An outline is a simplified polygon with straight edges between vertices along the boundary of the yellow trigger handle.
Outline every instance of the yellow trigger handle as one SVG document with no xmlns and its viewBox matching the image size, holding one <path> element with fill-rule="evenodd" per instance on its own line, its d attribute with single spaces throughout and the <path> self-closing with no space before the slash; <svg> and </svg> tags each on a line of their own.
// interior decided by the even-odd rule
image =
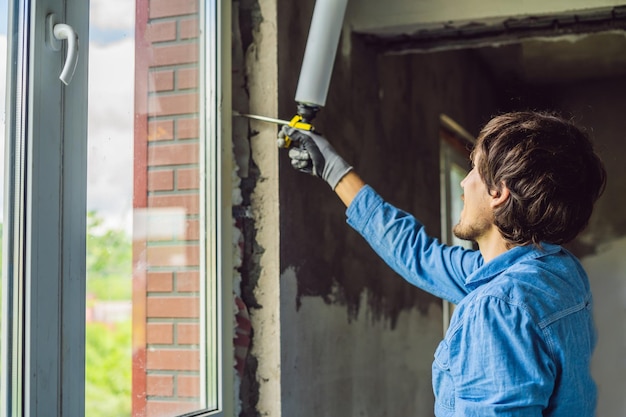
<svg viewBox="0 0 626 417">
<path fill-rule="evenodd" d="M 314 131 L 314 127 L 311 124 L 304 122 L 302 117 L 298 114 L 291 119 L 288 126 L 298 129 L 310 131 Z M 291 147 L 292 140 L 286 136 L 285 139 L 284 147 L 287 148 Z"/>
</svg>

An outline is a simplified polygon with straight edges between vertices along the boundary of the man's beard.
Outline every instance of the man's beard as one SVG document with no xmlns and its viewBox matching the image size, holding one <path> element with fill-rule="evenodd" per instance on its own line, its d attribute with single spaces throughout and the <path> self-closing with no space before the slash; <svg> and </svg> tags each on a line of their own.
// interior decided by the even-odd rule
<svg viewBox="0 0 626 417">
<path fill-rule="evenodd" d="M 454 227 L 452 231 L 455 236 L 460 239 L 464 240 L 473 241 L 475 242 L 488 231 L 491 226 L 490 222 L 486 221 L 486 219 L 481 219 L 471 224 L 464 224 L 461 219 Z"/>
</svg>

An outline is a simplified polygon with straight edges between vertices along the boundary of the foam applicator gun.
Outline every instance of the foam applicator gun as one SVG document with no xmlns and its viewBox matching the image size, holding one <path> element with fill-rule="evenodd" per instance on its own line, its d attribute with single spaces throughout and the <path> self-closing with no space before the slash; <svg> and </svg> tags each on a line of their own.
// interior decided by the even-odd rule
<svg viewBox="0 0 626 417">
<path fill-rule="evenodd" d="M 314 127 L 310 123 L 306 123 L 300 115 L 298 114 L 291 119 L 291 121 L 263 116 L 250 114 L 244 114 L 233 110 L 233 115 L 266 122 L 273 123 L 281 125 L 287 125 L 298 129 L 310 131 L 314 131 Z M 278 146 L 284 148 L 289 148 L 291 145 L 291 139 L 287 137 L 283 139 L 278 139 L 283 142 L 278 143 Z"/>
<path fill-rule="evenodd" d="M 317 0 L 315 5 L 304 56 L 295 97 L 297 104 L 297 114 L 289 121 L 254 115 L 235 113 L 237 115 L 263 121 L 285 125 L 300 129 L 313 131 L 312 121 L 321 107 L 325 106 L 334 61 L 341 32 L 346 8 L 348 0 Z M 287 148 L 291 147 L 291 139 L 286 137 L 284 142 L 278 145 Z"/>
</svg>

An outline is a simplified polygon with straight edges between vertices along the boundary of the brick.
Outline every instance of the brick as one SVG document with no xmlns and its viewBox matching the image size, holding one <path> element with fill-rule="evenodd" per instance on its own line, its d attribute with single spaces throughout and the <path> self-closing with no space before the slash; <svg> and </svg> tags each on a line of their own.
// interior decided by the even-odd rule
<svg viewBox="0 0 626 417">
<path fill-rule="evenodd" d="M 199 249 L 198 245 L 179 245 L 175 246 L 151 246 L 146 249 L 146 256 L 147 266 L 154 267 L 195 266 L 199 266 Z"/>
<path fill-rule="evenodd" d="M 132 264 L 133 268 L 132 277 L 133 299 L 133 307 L 135 307 L 135 294 L 145 294 L 146 280 L 147 275 L 144 267 L 143 266 L 143 259 L 144 257 L 146 244 L 142 237 L 138 236 L 137 232 L 133 231 L 132 255 L 133 259 Z M 136 212 L 142 210 L 140 207 L 135 209 L 133 214 L 137 216 Z M 135 221 L 134 228 L 138 229 L 137 222 Z"/>
<path fill-rule="evenodd" d="M 198 94 L 194 93 L 189 93 L 185 94 L 162 95 L 152 96 L 148 99 L 148 112 L 150 116 L 169 116 L 187 114 L 197 114 L 199 110 L 199 103 Z"/>
<path fill-rule="evenodd" d="M 150 0 L 149 5 L 149 17 L 152 19 L 164 17 L 178 16 L 198 13 L 199 8 L 198 3 L 199 0 L 179 0 L 175 1 L 169 0 Z"/>
<path fill-rule="evenodd" d="M 178 69 L 176 77 L 177 81 L 177 88 L 182 90 L 189 89 L 193 89 L 198 87 L 198 68 L 185 68 L 183 69 Z"/>
<path fill-rule="evenodd" d="M 198 18 L 192 18 L 188 19 L 181 19 L 179 22 L 179 27 L 180 39 L 188 39 L 197 38 L 199 35 L 199 22 Z"/>
<path fill-rule="evenodd" d="M 156 195 L 149 196 L 148 201 L 148 206 L 152 208 L 161 207 L 178 207 L 184 209 L 186 215 L 196 215 L 199 211 L 199 196 L 196 192 L 191 194 Z"/>
<path fill-rule="evenodd" d="M 174 329 L 172 323 L 147 323 L 147 343 L 152 344 L 174 344 Z"/>
<path fill-rule="evenodd" d="M 171 292 L 173 289 L 173 274 L 170 272 L 157 273 L 155 272 L 151 272 L 147 274 L 147 279 L 146 290 L 149 292 Z"/>
<path fill-rule="evenodd" d="M 187 271 L 185 272 L 177 272 L 176 277 L 176 290 L 179 292 L 196 292 L 200 291 L 200 275 L 198 271 Z"/>
<path fill-rule="evenodd" d="M 173 120 L 160 120 L 148 123 L 148 141 L 171 140 L 174 138 L 174 124 Z"/>
<path fill-rule="evenodd" d="M 192 350 L 174 349 L 170 350 L 161 349 L 157 350 L 149 350 L 147 353 L 147 369 L 152 370 L 179 371 L 195 371 L 199 370 L 199 360 L 200 356 L 198 350 Z"/>
<path fill-rule="evenodd" d="M 188 220 L 186 223 L 186 228 L 185 239 L 189 241 L 199 240 L 200 236 L 200 231 L 199 222 L 200 221 L 196 220 L 191 219 L 193 220 Z"/>
<path fill-rule="evenodd" d="M 173 170 L 169 169 L 170 170 L 148 171 L 148 191 L 170 191 L 174 189 L 174 174 Z"/>
<path fill-rule="evenodd" d="M 199 143 L 178 143 L 176 144 L 162 144 L 149 146 L 148 151 L 148 165 L 153 167 L 157 166 L 178 165 L 184 165 L 197 164 L 199 161 Z"/>
<path fill-rule="evenodd" d="M 196 41 L 192 43 L 188 43 L 168 45 L 153 45 L 151 48 L 151 60 L 150 67 L 171 66 L 176 65 L 198 63 L 199 59 L 199 45 Z"/>
<path fill-rule="evenodd" d="M 155 92 L 172 91 L 174 88 L 174 73 L 173 69 L 168 71 L 158 71 L 150 73 L 149 89 L 151 92 Z"/>
<path fill-rule="evenodd" d="M 174 379 L 173 375 L 148 375 L 146 385 L 146 395 L 151 396 L 171 397 L 174 393 Z"/>
<path fill-rule="evenodd" d="M 148 24 L 146 28 L 145 38 L 148 42 L 152 43 L 157 42 L 172 41 L 176 40 L 176 21 L 167 21 L 165 22 L 157 22 Z"/>
<path fill-rule="evenodd" d="M 202 406 L 197 402 L 170 402 L 162 401 L 148 400 L 146 406 L 146 416 L 177 416 L 197 411 Z"/>
<path fill-rule="evenodd" d="M 176 327 L 177 327 L 177 343 L 187 345 L 198 345 L 200 342 L 200 332 L 199 325 L 195 323 L 178 323 Z"/>
<path fill-rule="evenodd" d="M 177 380 L 177 393 L 179 397 L 194 398 L 198 398 L 200 395 L 200 380 L 198 376 L 186 375 L 178 375 Z"/>
<path fill-rule="evenodd" d="M 195 168 L 183 169 L 185 168 L 181 168 L 177 170 L 177 183 L 176 185 L 178 190 L 186 190 L 199 189 L 200 183 L 199 173 L 199 169 Z"/>
<path fill-rule="evenodd" d="M 199 136 L 199 120 L 196 118 L 190 118 L 188 119 L 178 119 L 176 123 L 176 139 L 197 139 Z"/>
<path fill-rule="evenodd" d="M 199 297 L 195 296 L 189 297 L 147 297 L 147 317 L 152 318 L 198 318 L 199 314 Z"/>
</svg>

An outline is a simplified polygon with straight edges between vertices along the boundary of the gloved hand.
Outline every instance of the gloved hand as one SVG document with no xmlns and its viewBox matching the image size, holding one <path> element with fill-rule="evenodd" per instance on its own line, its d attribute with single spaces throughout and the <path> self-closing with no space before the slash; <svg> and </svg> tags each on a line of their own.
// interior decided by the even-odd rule
<svg viewBox="0 0 626 417">
<path fill-rule="evenodd" d="M 331 187 L 334 190 L 337 184 L 353 167 L 344 161 L 325 138 L 313 132 L 296 129 L 285 124 L 279 133 L 278 142 L 279 146 L 284 146 L 286 136 L 290 138 L 294 146 L 288 151 L 292 166 L 302 172 L 308 173 L 319 177 L 325 180 Z"/>
</svg>

